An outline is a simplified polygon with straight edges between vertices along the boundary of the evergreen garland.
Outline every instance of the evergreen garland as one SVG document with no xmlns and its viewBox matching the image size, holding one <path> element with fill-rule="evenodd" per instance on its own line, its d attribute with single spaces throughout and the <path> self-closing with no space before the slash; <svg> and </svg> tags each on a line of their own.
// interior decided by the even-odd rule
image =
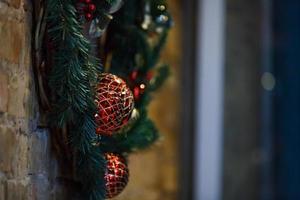
<svg viewBox="0 0 300 200">
<path fill-rule="evenodd" d="M 84 186 L 84 199 L 97 200 L 104 199 L 104 178 L 105 161 L 102 153 L 100 149 L 92 145 L 92 142 L 95 138 L 95 131 L 96 125 L 94 119 L 96 111 L 94 103 L 94 93 L 92 86 L 97 79 L 98 67 L 99 63 L 89 53 L 91 47 L 89 41 L 82 35 L 82 28 L 77 19 L 76 10 L 71 0 L 49 0 L 47 8 L 48 14 L 48 26 L 49 41 L 54 46 L 53 55 L 53 60 L 51 72 L 49 80 L 49 84 L 54 97 L 53 113 L 52 122 L 56 122 L 55 125 L 61 127 L 68 125 L 70 126 L 70 141 L 77 159 L 76 175 Z"/>
<path fill-rule="evenodd" d="M 83 34 L 83 25 L 78 18 L 78 14 L 75 7 L 76 3 L 71 0 L 48 0 L 46 9 L 48 30 L 48 41 L 54 49 L 50 50 L 51 58 L 51 72 L 49 76 L 49 86 L 51 90 L 52 111 L 50 120 L 54 127 L 67 128 L 69 133 L 69 139 L 76 162 L 76 177 L 83 186 L 82 199 L 93 200 L 103 200 L 105 196 L 105 189 L 104 176 L 106 165 L 103 153 L 110 152 L 125 154 L 146 148 L 155 142 L 159 137 L 159 133 L 153 122 L 149 118 L 147 112 L 147 106 L 151 98 L 151 93 L 161 86 L 169 73 L 169 67 L 163 64 L 157 67 L 161 50 L 166 40 L 170 26 L 166 23 L 162 24 L 154 20 L 161 15 L 170 17 L 166 10 L 157 12 L 158 6 L 166 4 L 164 0 L 126 0 L 123 7 L 116 15 L 108 31 L 107 45 L 112 56 L 110 64 L 110 72 L 128 80 L 128 76 L 134 69 L 138 69 L 140 73 L 140 81 L 146 82 L 145 77 L 148 71 L 157 68 L 157 74 L 153 83 L 147 83 L 147 89 L 140 100 L 135 104 L 140 116 L 129 129 L 124 129 L 121 134 L 116 134 L 111 137 L 102 136 L 99 145 L 93 145 L 97 139 L 95 132 L 96 126 L 94 118 L 96 111 L 94 100 L 95 94 L 94 87 L 97 82 L 98 74 L 102 72 L 99 61 L 91 55 L 91 44 Z M 151 29 L 155 30 L 159 27 L 162 31 L 158 33 L 158 40 L 153 47 L 148 42 L 150 36 L 148 30 L 141 29 L 140 25 L 145 14 L 145 4 L 150 4 L 151 11 L 149 15 L 153 18 Z M 97 14 L 100 15 L 108 11 L 108 5 L 114 4 L 117 0 L 98 0 L 97 5 Z"/>
</svg>

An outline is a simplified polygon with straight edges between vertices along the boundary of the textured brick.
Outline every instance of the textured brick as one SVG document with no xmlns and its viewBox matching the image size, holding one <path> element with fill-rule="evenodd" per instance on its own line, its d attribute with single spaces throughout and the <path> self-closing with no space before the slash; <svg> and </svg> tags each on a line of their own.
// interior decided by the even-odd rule
<svg viewBox="0 0 300 200">
<path fill-rule="evenodd" d="M 31 177 L 32 191 L 32 199 L 43 200 L 48 200 L 50 199 L 51 185 L 50 181 L 49 181 L 48 177 L 42 174 L 37 174 L 39 175 L 33 175 L 35 176 Z"/>
<path fill-rule="evenodd" d="M 30 181 L 29 177 L 24 179 L 18 180 L 8 180 L 7 183 L 7 199 L 5 200 L 30 200 L 32 195 L 31 194 Z"/>
<path fill-rule="evenodd" d="M 30 161 L 30 173 L 35 174 L 47 174 L 49 171 L 56 172 L 57 164 L 53 158 L 52 159 L 50 144 L 49 132 L 46 130 L 39 130 L 33 134 L 30 140 L 30 148 L 29 153 L 31 158 Z"/>
<path fill-rule="evenodd" d="M 29 155 L 28 151 L 29 147 L 28 137 L 27 136 L 22 134 L 18 134 L 17 136 L 17 140 L 16 144 L 12 161 L 12 172 L 14 177 L 23 177 L 27 175 L 29 171 Z"/>
<path fill-rule="evenodd" d="M 22 177 L 28 174 L 28 141 L 27 136 L 19 134 L 15 134 L 17 133 L 12 128 L 0 127 L 0 147 L 1 145 L 0 152 L 0 171 L 1 171 L 7 174 L 10 178 L 13 177 Z"/>
<path fill-rule="evenodd" d="M 0 0 L 0 85 L 0 200 L 45 200 L 74 199 L 72 195 L 71 199 L 66 196 L 68 192 L 64 183 L 57 181 L 59 169 L 58 164 L 51 151 L 50 135 L 48 129 L 38 129 L 37 125 L 39 116 L 33 75 L 32 71 L 31 58 L 32 24 L 31 19 L 32 13 L 32 1 L 28 0 Z"/>
<path fill-rule="evenodd" d="M 0 199 L 3 200 L 4 200 L 5 196 L 6 182 L 6 178 L 4 174 L 2 173 L 0 173 Z"/>
<path fill-rule="evenodd" d="M 0 127 L 0 147 L 1 145 L 0 152 L 0 171 L 4 172 L 5 173 L 12 173 L 12 160 L 15 152 L 16 142 L 16 134 L 13 133 L 11 129 L 7 129 L 6 127 Z"/>
<path fill-rule="evenodd" d="M 17 9 L 20 8 L 22 1 L 23 0 L 4 0 L 4 2 L 5 2 L 10 6 Z"/>
<path fill-rule="evenodd" d="M 6 59 L 13 63 L 19 63 L 22 47 L 24 35 L 24 25 L 18 22 L 14 21 L 9 21 L 4 18 L 0 18 L 0 36 L 1 40 L 0 51 L 0 55 L 1 59 Z"/>
<path fill-rule="evenodd" d="M 0 70 L 0 112 L 5 112 L 7 111 L 8 101 L 8 77 L 6 73 L 4 71 Z"/>
<path fill-rule="evenodd" d="M 20 71 L 21 72 L 16 72 L 12 74 L 9 78 L 9 96 L 8 113 L 11 115 L 18 117 L 25 117 L 26 115 L 26 111 L 25 107 L 29 106 L 30 103 L 31 105 L 31 102 L 25 102 L 26 98 L 25 94 L 29 95 L 26 93 L 28 89 L 28 74 L 24 74 L 24 72 Z"/>
</svg>

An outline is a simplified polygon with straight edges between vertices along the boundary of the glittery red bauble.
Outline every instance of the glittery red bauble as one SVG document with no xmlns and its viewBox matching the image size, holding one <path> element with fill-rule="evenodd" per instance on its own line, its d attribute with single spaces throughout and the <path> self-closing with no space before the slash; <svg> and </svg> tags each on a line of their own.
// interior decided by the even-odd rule
<svg viewBox="0 0 300 200">
<path fill-rule="evenodd" d="M 134 98 L 132 93 L 130 89 L 122 79 L 112 74 L 104 73 L 99 76 L 99 80 L 100 79 L 96 89 L 96 99 L 95 101 L 97 106 L 98 112 L 95 116 L 96 121 L 97 125 L 96 133 L 100 135 L 104 135 L 109 136 L 121 129 L 125 125 L 126 125 L 134 108 Z"/>
<path fill-rule="evenodd" d="M 122 192 L 126 186 L 128 182 L 129 174 L 129 172 L 127 164 L 125 158 L 119 155 L 111 153 L 104 154 L 107 161 L 107 165 L 105 173 L 105 177 L 104 177 L 106 189 L 106 198 L 112 198 L 116 196 Z"/>
</svg>

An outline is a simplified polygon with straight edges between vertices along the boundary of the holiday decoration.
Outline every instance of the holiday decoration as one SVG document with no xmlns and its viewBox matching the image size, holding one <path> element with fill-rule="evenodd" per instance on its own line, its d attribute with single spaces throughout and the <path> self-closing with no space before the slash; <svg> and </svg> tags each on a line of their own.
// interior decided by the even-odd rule
<svg viewBox="0 0 300 200">
<path fill-rule="evenodd" d="M 91 3 L 92 4 L 89 4 L 87 8 L 89 10 L 87 11 L 94 12 L 96 10 L 96 6 L 95 5 Z"/>
<path fill-rule="evenodd" d="M 130 77 L 131 81 L 135 81 L 137 79 L 138 75 L 138 71 L 136 70 L 134 70 L 130 75 Z"/>
<path fill-rule="evenodd" d="M 147 107 L 151 99 L 151 94 L 161 86 L 169 73 L 168 65 L 160 64 L 160 53 L 166 41 L 169 29 L 172 22 L 165 0 L 149 0 L 145 1 L 135 0 L 128 1 L 120 0 L 77 0 L 73 1 L 65 0 L 32 1 L 41 3 L 42 9 L 37 11 L 39 19 L 36 28 L 35 49 L 43 49 L 39 54 L 39 67 L 43 70 L 35 70 L 45 72 L 38 81 L 45 81 L 38 87 L 44 87 L 43 98 L 48 100 L 47 114 L 53 131 L 59 130 L 65 134 L 69 141 L 65 143 L 63 149 L 68 149 L 74 154 L 68 154 L 68 158 L 61 163 L 69 161 L 74 168 L 74 181 L 79 181 L 82 186 L 81 199 L 100 200 L 115 197 L 124 189 L 128 181 L 129 172 L 126 161 L 122 156 L 149 147 L 159 138 L 159 132 L 148 116 Z M 103 67 L 100 60 L 105 60 L 105 66 Z M 59 136 L 61 134 L 50 134 Z M 92 45 L 96 41 L 100 42 Z"/>
<path fill-rule="evenodd" d="M 79 2 L 77 4 L 77 9 L 81 15 L 84 15 L 86 20 L 89 21 L 91 21 L 93 18 L 94 17 L 93 14 L 96 10 L 96 5 L 91 1 L 93 0 L 79 0 Z"/>
<path fill-rule="evenodd" d="M 106 198 L 112 198 L 116 196 L 122 192 L 126 186 L 128 182 L 129 174 L 129 172 L 125 158 L 120 155 L 115 154 L 111 153 L 106 153 L 105 156 L 106 162 L 107 160 L 107 165 L 104 178 L 105 180 Z"/>
<path fill-rule="evenodd" d="M 97 134 L 102 135 L 111 135 L 116 132 L 125 125 L 128 121 L 132 111 L 134 107 L 134 100 L 133 95 L 131 91 L 124 81 L 120 78 L 114 75 L 106 73 L 102 73 L 99 78 L 99 82 L 97 86 L 95 103 L 96 103 L 98 111 L 95 116 L 97 125 L 97 131 L 96 129 Z"/>
<path fill-rule="evenodd" d="M 86 20 L 90 21 L 91 19 L 92 21 L 93 15 L 90 13 L 86 13 L 85 16 Z"/>
</svg>

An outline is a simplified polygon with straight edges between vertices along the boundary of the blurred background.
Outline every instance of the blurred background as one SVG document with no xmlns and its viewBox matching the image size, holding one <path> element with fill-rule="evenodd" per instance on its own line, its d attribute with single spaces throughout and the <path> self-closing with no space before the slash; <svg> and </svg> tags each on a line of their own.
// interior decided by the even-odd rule
<svg viewBox="0 0 300 200">
<path fill-rule="evenodd" d="M 169 7 L 176 23 L 171 32 L 162 60 L 172 65 L 172 75 L 163 88 L 159 91 L 150 107 L 151 115 L 163 134 L 162 141 L 151 149 L 130 157 L 131 181 L 128 188 L 117 200 L 141 199 L 146 200 L 194 200 L 300 200 L 300 66 L 300 0 L 238 0 L 191 0 L 187 1 L 169 0 Z"/>
</svg>

